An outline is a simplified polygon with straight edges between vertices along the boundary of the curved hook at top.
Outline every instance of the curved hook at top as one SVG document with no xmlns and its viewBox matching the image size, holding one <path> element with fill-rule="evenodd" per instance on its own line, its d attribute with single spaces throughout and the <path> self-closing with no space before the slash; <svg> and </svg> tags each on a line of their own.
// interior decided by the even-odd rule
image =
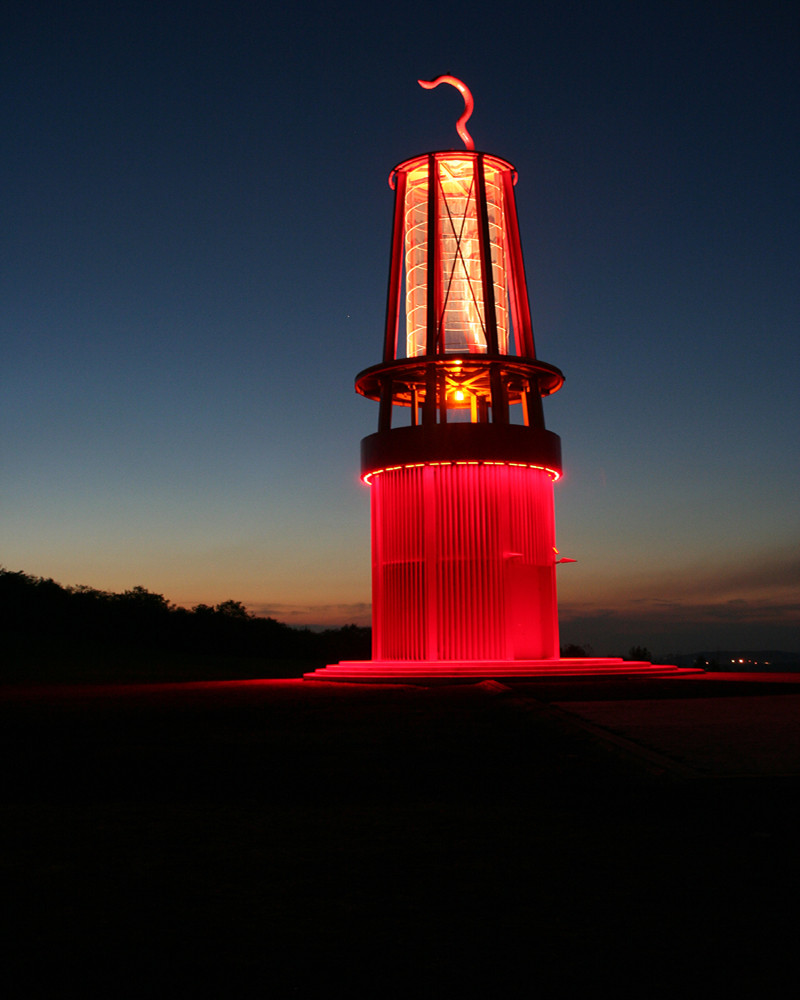
<svg viewBox="0 0 800 1000">
<path fill-rule="evenodd" d="M 460 92 L 465 102 L 465 111 L 458 120 L 456 126 L 459 135 L 468 150 L 474 150 L 474 142 L 466 127 L 466 123 L 472 114 L 474 106 L 474 100 L 468 87 L 459 79 L 450 75 L 442 75 L 432 81 L 418 80 L 419 85 L 424 88 L 430 90 L 442 83 L 450 84 Z"/>
</svg>

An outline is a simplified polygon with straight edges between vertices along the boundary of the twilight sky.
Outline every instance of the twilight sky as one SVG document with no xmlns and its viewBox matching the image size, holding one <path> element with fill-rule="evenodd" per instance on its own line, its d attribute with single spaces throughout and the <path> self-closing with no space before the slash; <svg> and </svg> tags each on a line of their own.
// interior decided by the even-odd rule
<svg viewBox="0 0 800 1000">
<path fill-rule="evenodd" d="M 590 643 L 599 655 L 643 644 L 660 653 L 739 647 L 800 650 L 798 518 L 800 174 L 800 7 L 788 0 L 650 0 L 395 4 L 239 2 L 39 2 L 11 3 L 2 21 L 2 314 L 2 563 L 6 568 L 113 591 L 141 584 L 184 606 L 232 599 L 289 623 L 369 623 L 369 491 L 358 480 L 359 439 L 377 428 L 377 406 L 353 394 L 353 375 L 380 360 L 392 205 L 387 176 L 394 163 L 430 149 L 460 148 L 453 125 L 464 103 L 451 87 L 424 92 L 415 80 L 453 72 L 471 87 L 477 104 L 469 127 L 477 147 L 509 159 L 520 170 L 517 196 L 538 355 L 565 371 L 566 386 L 544 404 L 547 425 L 562 437 L 565 477 L 555 488 L 559 549 L 579 562 L 559 567 L 562 642 Z"/>
</svg>

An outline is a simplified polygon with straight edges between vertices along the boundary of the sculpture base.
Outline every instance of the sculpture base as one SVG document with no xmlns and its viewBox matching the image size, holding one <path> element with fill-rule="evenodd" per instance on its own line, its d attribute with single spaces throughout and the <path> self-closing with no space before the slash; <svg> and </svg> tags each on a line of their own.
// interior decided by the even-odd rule
<svg viewBox="0 0 800 1000">
<path fill-rule="evenodd" d="M 377 684 L 417 684 L 422 685 L 462 683 L 474 683 L 488 679 L 527 681 L 557 679 L 604 677 L 665 677 L 704 673 L 700 668 L 684 668 L 668 665 L 657 665 L 644 661 L 626 661 L 620 658 L 560 658 L 556 659 L 543 659 L 492 661 L 343 661 L 304 675 L 304 680 L 311 681 Z"/>
</svg>

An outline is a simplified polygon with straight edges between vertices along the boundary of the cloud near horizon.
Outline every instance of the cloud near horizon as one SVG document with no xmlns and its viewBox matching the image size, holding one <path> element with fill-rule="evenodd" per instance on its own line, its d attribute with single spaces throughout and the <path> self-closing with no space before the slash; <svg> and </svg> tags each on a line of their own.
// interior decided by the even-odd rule
<svg viewBox="0 0 800 1000">
<path fill-rule="evenodd" d="M 593 645 L 596 651 L 617 652 L 642 644 L 663 653 L 721 648 L 777 649 L 800 652 L 800 558 L 783 552 L 765 551 L 722 564 L 697 566 L 688 572 L 665 571 L 610 581 L 605 592 L 596 586 L 576 596 L 574 589 L 559 602 L 562 642 Z"/>
<path fill-rule="evenodd" d="M 558 602 L 562 643 L 590 644 L 598 654 L 616 655 L 635 645 L 646 645 L 656 653 L 723 648 L 765 648 L 800 651 L 799 558 L 775 552 L 761 553 L 740 562 L 731 561 L 727 566 L 701 566 L 686 575 L 667 572 L 634 579 L 610 581 L 605 593 L 596 588 L 578 597 L 565 596 Z M 371 626 L 371 605 L 367 602 L 335 603 L 268 603 L 250 604 L 250 611 L 296 626 L 317 626 L 339 627 L 345 624 Z"/>
<path fill-rule="evenodd" d="M 371 625 L 371 604 L 363 602 L 334 604 L 285 604 L 272 603 L 250 605 L 249 610 L 258 616 L 269 617 L 293 626 L 306 626 L 321 625 L 331 627 L 340 627 L 345 624 L 353 624 L 367 627 Z"/>
</svg>

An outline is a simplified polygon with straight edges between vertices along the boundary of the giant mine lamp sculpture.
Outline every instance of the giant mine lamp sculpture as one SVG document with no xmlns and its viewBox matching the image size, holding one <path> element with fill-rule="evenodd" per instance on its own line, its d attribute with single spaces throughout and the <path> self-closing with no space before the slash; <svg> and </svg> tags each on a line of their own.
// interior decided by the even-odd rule
<svg viewBox="0 0 800 1000">
<path fill-rule="evenodd" d="M 505 159 L 476 150 L 465 124 L 472 111 L 472 96 L 461 80 L 443 75 L 432 82 L 419 81 L 427 90 L 446 82 L 460 90 L 466 105 L 457 127 L 466 149 L 426 153 L 398 164 L 389 175 L 395 199 L 387 309 L 382 361 L 356 376 L 356 392 L 379 403 L 378 431 L 362 440 L 362 480 L 371 487 L 373 660 L 334 665 L 307 677 L 317 680 L 376 681 L 531 676 L 553 673 L 657 669 L 648 664 L 603 659 L 559 659 L 553 483 L 562 475 L 560 438 L 545 428 L 542 400 L 562 387 L 563 373 L 536 356 L 514 194 L 517 172 Z"/>
</svg>

